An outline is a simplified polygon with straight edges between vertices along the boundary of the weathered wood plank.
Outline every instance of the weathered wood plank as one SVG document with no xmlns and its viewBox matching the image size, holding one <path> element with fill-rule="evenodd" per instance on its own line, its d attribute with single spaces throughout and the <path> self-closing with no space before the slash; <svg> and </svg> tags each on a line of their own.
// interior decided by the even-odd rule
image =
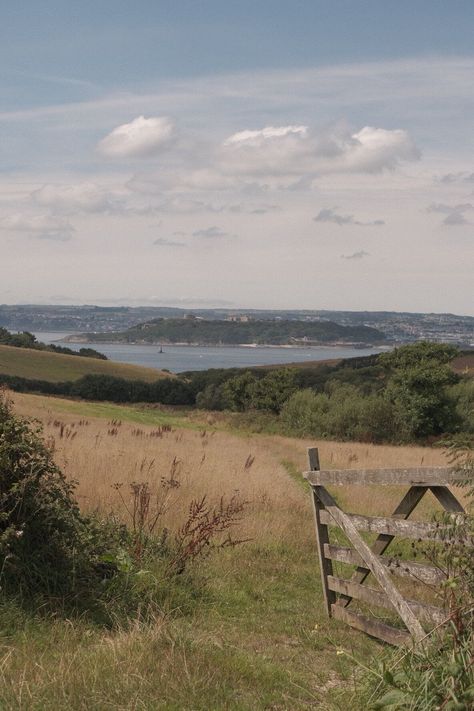
<svg viewBox="0 0 474 711">
<path fill-rule="evenodd" d="M 393 512 L 392 517 L 400 519 L 407 519 L 426 493 L 427 489 L 424 487 L 418 487 L 412 486 L 405 494 Z M 379 534 L 376 540 L 371 547 L 372 552 L 377 555 L 381 555 L 388 547 L 394 538 L 394 535 L 383 534 Z M 354 573 L 352 579 L 354 582 L 363 583 L 371 571 L 361 564 Z M 350 603 L 351 598 L 347 596 L 341 596 L 337 602 L 340 605 L 346 606 Z"/>
<path fill-rule="evenodd" d="M 328 585 L 330 589 L 339 594 L 345 595 L 378 607 L 393 609 L 395 608 L 388 597 L 385 593 L 374 588 L 357 583 L 332 576 L 328 576 Z M 408 606 L 417 617 L 426 622 L 440 624 L 446 620 L 448 616 L 441 608 L 417 602 L 417 601 L 407 599 L 406 602 Z"/>
<path fill-rule="evenodd" d="M 394 469 L 353 469 L 309 471 L 302 474 L 312 485 L 389 485 L 413 485 L 430 487 L 458 483 L 462 480 L 462 473 L 451 467 L 422 467 L 418 468 Z"/>
<path fill-rule="evenodd" d="M 434 586 L 440 585 L 446 578 L 446 574 L 441 570 L 431 566 L 416 562 L 403 560 L 397 557 L 383 556 L 379 556 L 379 560 L 393 574 L 399 577 L 408 577 L 429 585 Z M 360 555 L 356 551 L 351 548 L 329 544 L 324 545 L 324 555 L 331 560 L 353 565 L 357 565 L 363 567 L 363 561 Z M 352 581 L 359 582 L 359 580 L 351 579 Z"/>
<path fill-rule="evenodd" d="M 372 517 L 355 514 L 345 514 L 357 530 L 380 534 L 387 534 L 392 537 L 396 536 L 419 540 L 428 540 L 433 541 L 440 537 L 443 528 L 435 523 L 418 522 L 395 519 L 384 517 Z M 321 510 L 321 520 L 324 525 L 337 525 L 329 511 Z M 318 490 L 323 487 L 317 487 Z"/>
<path fill-rule="evenodd" d="M 465 510 L 459 501 L 453 493 L 445 486 L 431 486 L 430 489 L 435 496 L 447 512 L 458 513 L 465 513 Z"/>
<path fill-rule="evenodd" d="M 337 605 L 333 605 L 332 613 L 334 618 L 344 622 L 354 628 L 390 644 L 398 646 L 410 644 L 411 640 L 410 636 L 407 632 L 376 621 Z"/>
<path fill-rule="evenodd" d="M 329 535 L 327 526 L 321 523 L 322 504 L 312 490 L 312 498 L 318 556 L 321 574 L 322 587 L 325 606 L 327 614 L 330 618 L 332 605 L 336 599 L 336 595 L 328 586 L 328 576 L 333 574 L 332 561 L 324 556 L 324 546 L 329 544 Z M 308 461 L 310 469 L 315 471 L 319 469 L 319 454 L 317 448 L 308 448 Z"/>
<path fill-rule="evenodd" d="M 327 511 L 344 532 L 354 547 L 363 559 L 366 566 L 372 572 L 380 586 L 390 599 L 395 609 L 415 639 L 420 641 L 425 635 L 420 623 L 392 581 L 388 571 L 373 553 L 359 534 L 353 520 L 338 507 L 334 499 L 323 486 L 317 486 L 316 495 Z M 397 523 L 408 523 L 403 521 L 397 521 Z"/>
</svg>

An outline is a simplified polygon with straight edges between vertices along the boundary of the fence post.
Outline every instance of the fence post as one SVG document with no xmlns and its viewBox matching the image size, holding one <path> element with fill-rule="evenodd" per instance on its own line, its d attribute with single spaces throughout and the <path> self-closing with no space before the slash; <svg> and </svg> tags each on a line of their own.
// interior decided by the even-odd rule
<svg viewBox="0 0 474 711">
<path fill-rule="evenodd" d="M 328 526 L 322 523 L 320 519 L 320 511 L 324 506 L 317 495 L 318 487 L 311 487 L 315 526 L 318 555 L 321 573 L 322 586 L 325 605 L 328 617 L 332 616 L 332 606 L 336 601 L 336 594 L 328 587 L 328 577 L 333 575 L 332 561 L 325 557 L 324 548 L 325 544 L 329 544 L 329 539 Z M 320 471 L 319 453 L 317 448 L 308 448 L 308 457 L 309 469 L 312 471 Z"/>
</svg>

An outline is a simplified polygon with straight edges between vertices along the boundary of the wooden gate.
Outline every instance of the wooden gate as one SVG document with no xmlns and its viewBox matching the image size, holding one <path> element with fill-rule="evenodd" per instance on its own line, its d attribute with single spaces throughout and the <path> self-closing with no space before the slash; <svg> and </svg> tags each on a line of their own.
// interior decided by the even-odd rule
<svg viewBox="0 0 474 711">
<path fill-rule="evenodd" d="M 429 489 L 446 511 L 453 513 L 465 513 L 463 507 L 447 486 L 460 481 L 460 474 L 452 468 L 372 469 L 346 470 L 320 470 L 318 450 L 311 447 L 308 451 L 309 471 L 303 475 L 311 485 L 315 520 L 316 536 L 325 606 L 329 615 L 386 642 L 398 645 L 421 640 L 426 634 L 420 622 L 430 623 L 432 627 L 443 622 L 447 616 L 446 612 L 441 608 L 405 598 L 395 584 L 393 576 L 400 576 L 438 587 L 446 577 L 443 571 L 435 567 L 417 562 L 382 556 L 396 536 L 421 541 L 434 541 L 440 534 L 439 524 L 407 520 Z M 409 488 L 390 517 L 370 517 L 344 512 L 326 489 L 326 485 L 365 486 L 403 485 Z M 353 599 L 374 606 L 394 610 L 404 623 L 406 630 L 397 628 L 348 609 Z M 328 526 L 335 526 L 342 530 L 352 547 L 331 544 Z M 349 579 L 333 575 L 333 561 L 355 565 L 356 569 Z M 379 534 L 370 548 L 358 531 Z M 371 572 L 380 588 L 369 587 L 363 583 Z"/>
</svg>

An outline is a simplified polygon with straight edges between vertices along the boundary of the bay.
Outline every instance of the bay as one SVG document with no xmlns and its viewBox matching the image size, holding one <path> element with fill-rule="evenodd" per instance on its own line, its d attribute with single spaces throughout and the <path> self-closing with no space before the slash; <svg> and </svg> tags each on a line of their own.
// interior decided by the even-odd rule
<svg viewBox="0 0 474 711">
<path fill-rule="evenodd" d="M 321 360 L 356 357 L 378 353 L 386 349 L 378 348 L 361 348 L 330 346 L 308 347 L 230 346 L 213 347 L 204 346 L 164 345 L 162 354 L 158 345 L 78 343 L 61 343 L 61 339 L 72 332 L 33 332 L 38 340 L 50 344 L 64 345 L 74 350 L 91 347 L 106 355 L 111 360 L 139 365 L 151 368 L 164 369 L 177 373 L 190 370 L 206 370 L 210 368 L 237 368 L 267 365 L 285 364 L 296 362 L 301 363 Z"/>
</svg>

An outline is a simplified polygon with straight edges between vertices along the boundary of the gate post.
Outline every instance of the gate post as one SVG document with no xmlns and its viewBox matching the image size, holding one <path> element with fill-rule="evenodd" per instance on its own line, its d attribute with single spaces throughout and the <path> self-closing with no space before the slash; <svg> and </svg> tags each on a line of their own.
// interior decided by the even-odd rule
<svg viewBox="0 0 474 711">
<path fill-rule="evenodd" d="M 315 527 L 317 548 L 320 567 L 323 593 L 326 610 L 328 617 L 332 617 L 332 606 L 336 601 L 336 594 L 328 587 L 328 576 L 333 576 L 333 570 L 332 561 L 324 555 L 324 546 L 329 543 L 329 537 L 328 526 L 322 523 L 320 515 L 321 509 L 324 509 L 324 505 L 318 497 L 318 486 L 311 486 Z M 319 454 L 317 448 L 308 448 L 308 457 L 309 471 L 320 471 Z"/>
</svg>

